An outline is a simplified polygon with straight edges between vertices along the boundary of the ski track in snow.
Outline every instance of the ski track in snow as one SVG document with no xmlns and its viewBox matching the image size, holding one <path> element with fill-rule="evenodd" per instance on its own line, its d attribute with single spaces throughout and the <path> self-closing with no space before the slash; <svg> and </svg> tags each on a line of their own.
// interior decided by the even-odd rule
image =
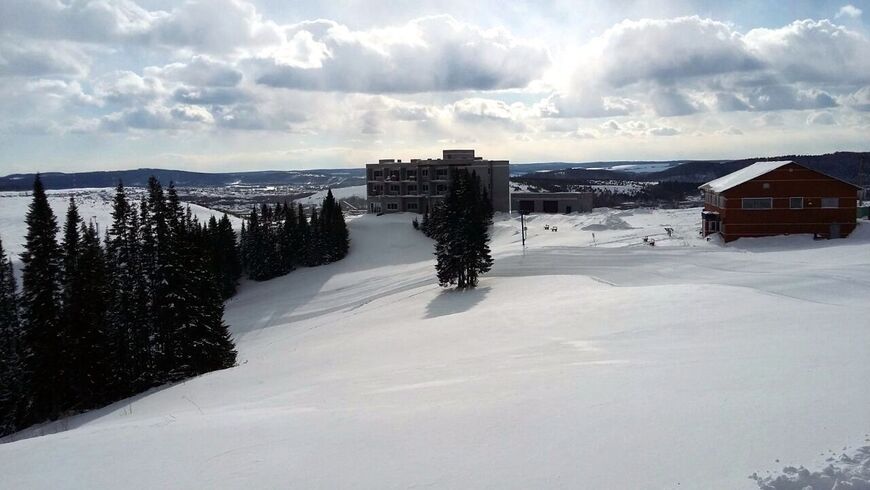
<svg viewBox="0 0 870 490">
<path fill-rule="evenodd" d="M 446 291 L 436 286 L 432 242 L 410 227 L 411 215 L 366 216 L 350 219 L 351 253 L 345 260 L 261 283 L 244 282 L 238 295 L 227 302 L 226 317 L 237 339 L 240 366 L 149 392 L 98 410 L 25 431 L 0 447 L 0 471 L 8 488 L 402 488 L 428 486 L 442 488 L 786 488 L 783 477 L 817 482 L 820 470 L 778 475 L 783 466 L 825 468 L 829 449 L 865 447 L 870 423 L 870 362 L 870 303 L 870 225 L 862 224 L 849 239 L 817 242 L 803 236 L 742 240 L 727 245 L 698 238 L 699 210 L 602 210 L 568 216 L 529 216 L 528 248 L 521 250 L 517 219 L 497 216 L 493 231 L 494 268 L 473 292 Z M 5 243 L 23 235 L 23 225 L 4 210 L 0 215 L 0 233 Z M 839 470 L 856 472 L 860 464 L 843 463 Z M 655 248 L 642 244 L 647 236 L 656 236 Z M 663 235 L 664 225 L 674 227 L 674 237 Z"/>
</svg>

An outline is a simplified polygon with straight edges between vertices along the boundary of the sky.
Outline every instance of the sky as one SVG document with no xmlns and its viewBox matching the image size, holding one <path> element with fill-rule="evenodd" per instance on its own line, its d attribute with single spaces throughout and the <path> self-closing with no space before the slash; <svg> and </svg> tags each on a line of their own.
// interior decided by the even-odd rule
<svg viewBox="0 0 870 490">
<path fill-rule="evenodd" d="M 481 156 L 515 162 L 706 159 L 870 150 L 870 1 L 729 1 L 691 0 L 496 1 L 304 0 L 0 0 L 0 173 L 103 170 L 154 167 L 210 171 L 358 167 L 381 158 L 436 158 L 444 148 L 475 148 Z"/>
</svg>

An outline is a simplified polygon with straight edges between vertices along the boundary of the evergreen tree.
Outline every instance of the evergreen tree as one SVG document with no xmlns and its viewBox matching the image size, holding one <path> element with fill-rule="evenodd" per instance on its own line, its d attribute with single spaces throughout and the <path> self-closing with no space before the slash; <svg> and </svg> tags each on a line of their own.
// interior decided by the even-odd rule
<svg viewBox="0 0 870 490">
<path fill-rule="evenodd" d="M 333 262 L 342 259 L 347 255 L 349 248 L 349 236 L 347 227 L 342 210 L 339 203 L 335 199 L 330 188 L 322 203 L 320 221 L 323 250 L 323 262 Z"/>
<path fill-rule="evenodd" d="M 307 218 L 302 204 L 300 203 L 297 210 L 298 225 L 297 226 L 298 242 L 295 248 L 298 252 L 299 262 L 303 265 L 308 266 L 312 266 L 310 258 L 312 243 L 312 233 L 311 226 Z"/>
<path fill-rule="evenodd" d="M 436 270 L 441 287 L 456 284 L 458 289 L 475 288 L 478 282 L 478 275 L 491 269 L 492 261 L 488 244 L 489 240 L 488 229 L 491 224 L 491 212 L 484 200 L 485 194 L 481 192 L 480 181 L 476 174 L 463 169 L 455 171 L 450 191 L 443 204 L 439 205 L 432 220 L 433 232 L 436 243 Z"/>
<path fill-rule="evenodd" d="M 305 253 L 306 261 L 306 265 L 311 266 L 317 266 L 323 264 L 323 248 L 324 250 L 322 225 L 316 208 L 312 208 L 309 225 L 309 236 Z"/>
<path fill-rule="evenodd" d="M 282 219 L 282 223 L 280 233 L 280 249 L 279 253 L 282 266 L 282 273 L 288 273 L 293 270 L 296 266 L 298 258 L 298 247 L 297 243 L 298 229 L 297 231 L 298 223 L 293 207 L 285 202 L 281 213 Z"/>
<path fill-rule="evenodd" d="M 80 226 L 82 222 L 75 200 L 71 196 L 63 230 L 63 240 L 61 244 L 62 284 L 62 304 L 60 322 L 61 353 L 59 359 L 59 383 L 66 389 L 61 394 L 63 401 L 63 408 L 76 408 L 82 405 L 83 398 L 88 396 L 80 384 L 83 374 L 80 370 L 82 363 L 88 361 L 82 359 L 82 334 L 87 328 L 82 313 L 89 299 L 81 294 L 84 286 L 79 263 L 81 243 Z"/>
<path fill-rule="evenodd" d="M 71 290 L 65 292 L 65 296 L 70 301 L 64 305 L 66 313 L 75 313 L 68 329 L 70 335 L 68 342 L 74 347 L 70 360 L 71 370 L 70 377 L 74 408 L 83 409 L 94 408 L 112 400 L 109 388 L 112 383 L 112 338 L 108 329 L 107 314 L 108 279 L 106 273 L 105 257 L 95 227 L 92 223 L 87 226 L 82 224 L 80 228 L 80 242 L 74 279 L 68 283 Z"/>
<path fill-rule="evenodd" d="M 21 312 L 24 327 L 23 346 L 24 363 L 31 400 L 28 421 L 35 422 L 47 419 L 54 419 L 60 416 L 63 404 L 62 397 L 66 387 L 62 385 L 61 358 L 63 352 L 60 321 L 61 287 L 61 266 L 59 249 L 56 238 L 58 230 L 56 219 L 47 199 L 39 174 L 36 175 L 33 191 L 33 200 L 26 215 L 27 232 L 25 250 L 21 256 L 23 265 L 22 274 Z"/>
<path fill-rule="evenodd" d="M 142 352 L 134 353 L 134 345 L 133 336 L 141 326 L 137 308 L 139 302 L 138 281 L 136 274 L 136 262 L 141 260 L 132 230 L 132 217 L 135 212 L 128 201 L 123 183 L 119 182 L 113 201 L 112 212 L 112 223 L 107 232 L 106 243 L 106 259 L 109 282 L 108 332 L 112 353 L 109 363 L 113 374 L 111 386 L 111 397 L 116 399 L 135 393 L 135 382 L 138 378 L 140 362 L 135 361 Z"/>
<path fill-rule="evenodd" d="M 23 369 L 20 350 L 20 344 L 22 332 L 18 312 L 18 301 L 15 282 L 11 260 L 7 256 L 0 240 L 0 436 L 11 433 L 20 428 L 21 420 L 25 412 L 27 399 L 24 392 L 23 375 Z"/>
</svg>

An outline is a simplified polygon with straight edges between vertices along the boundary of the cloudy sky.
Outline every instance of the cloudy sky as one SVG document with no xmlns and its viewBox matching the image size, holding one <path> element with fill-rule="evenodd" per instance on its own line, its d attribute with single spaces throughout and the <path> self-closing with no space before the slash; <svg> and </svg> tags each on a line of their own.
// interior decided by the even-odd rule
<svg viewBox="0 0 870 490">
<path fill-rule="evenodd" d="M 355 0 L 0 0 L 0 173 L 158 167 L 220 171 L 359 166 L 378 157 L 431 157 L 447 147 L 474 147 L 483 155 L 521 162 L 742 157 L 841 150 L 870 150 L 870 1 L 795 0 L 785 1 L 648 0 L 554 1 L 442 0 L 435 1 Z"/>
</svg>

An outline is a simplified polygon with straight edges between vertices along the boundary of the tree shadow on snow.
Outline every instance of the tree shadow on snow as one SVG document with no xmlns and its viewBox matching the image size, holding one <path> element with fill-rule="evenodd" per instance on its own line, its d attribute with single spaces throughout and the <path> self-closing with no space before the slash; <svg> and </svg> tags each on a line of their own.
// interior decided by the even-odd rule
<svg viewBox="0 0 870 490">
<path fill-rule="evenodd" d="M 433 318 L 460 313 L 467 311 L 482 301 L 490 291 L 490 287 L 483 287 L 469 290 L 463 290 L 449 289 L 443 290 L 427 304 L 425 318 Z"/>
</svg>

